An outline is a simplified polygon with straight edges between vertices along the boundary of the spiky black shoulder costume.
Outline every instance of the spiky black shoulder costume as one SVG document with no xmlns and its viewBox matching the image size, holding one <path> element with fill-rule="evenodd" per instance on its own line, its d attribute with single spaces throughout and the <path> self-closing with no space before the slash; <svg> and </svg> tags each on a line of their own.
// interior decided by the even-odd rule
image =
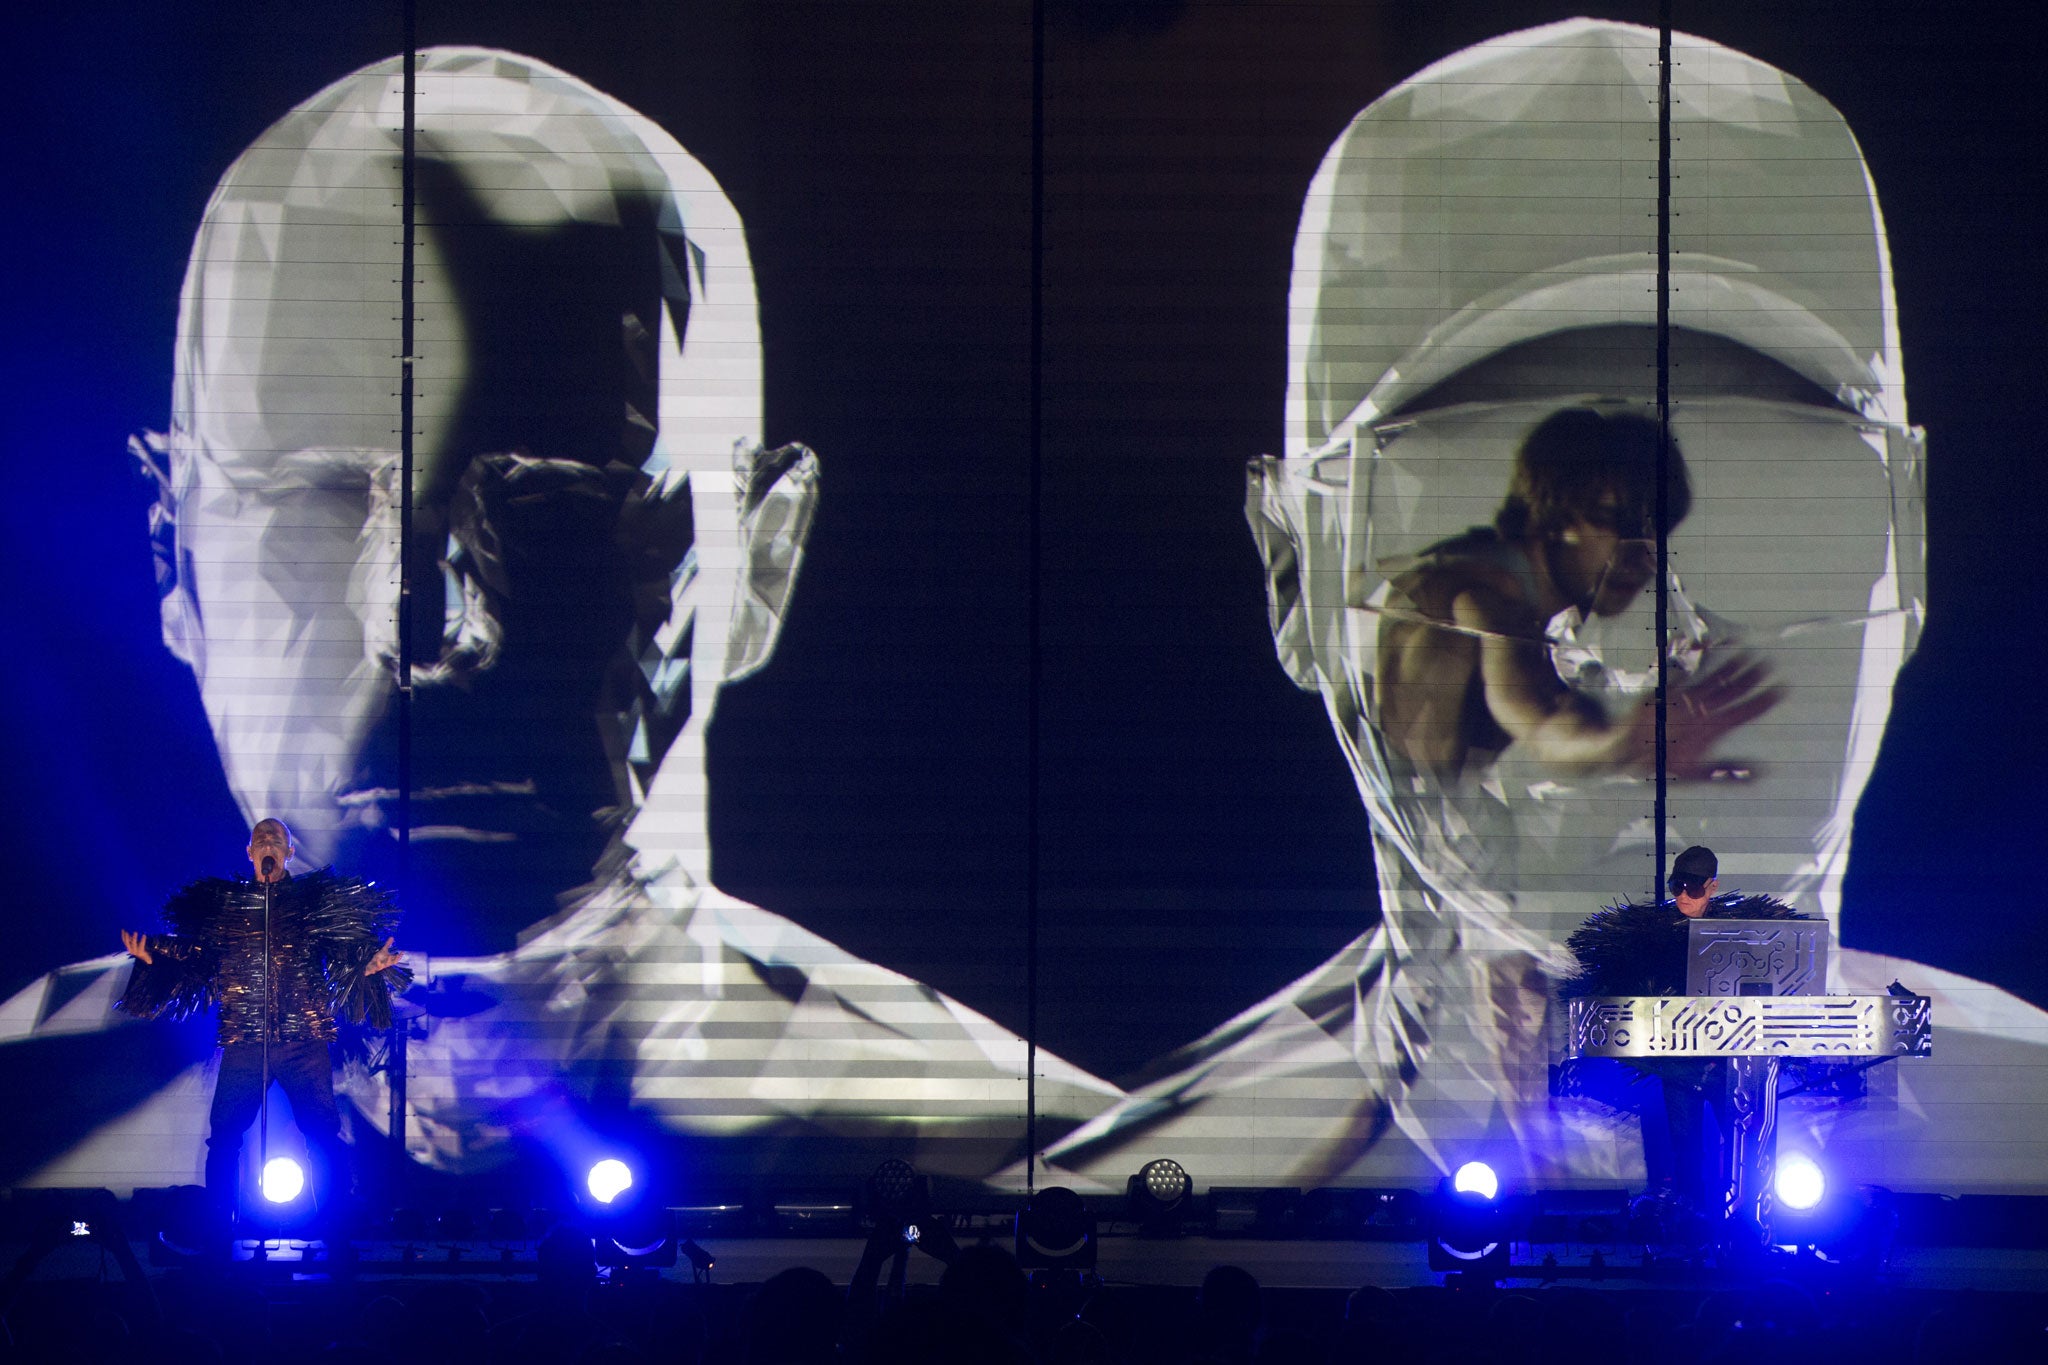
<svg viewBox="0 0 2048 1365">
<path fill-rule="evenodd" d="M 256 880 L 201 879 L 171 896 L 162 914 L 170 932 L 145 939 L 153 962 L 137 962 L 118 1008 L 141 1018 L 185 1019 L 217 1005 L 221 1045 L 261 1041 L 266 1036 L 265 1001 L 268 996 L 268 1038 L 273 1042 L 334 1041 L 339 1019 L 380 1029 L 390 1026 L 390 997 L 411 984 L 411 969 L 397 964 L 371 976 L 363 972 L 394 928 L 397 913 L 389 894 L 373 883 L 323 870 L 273 883 L 268 894 L 269 962 L 265 963 L 266 890 Z"/>
<path fill-rule="evenodd" d="M 1561 997 L 1669 995 L 1685 991 L 1689 921 L 1671 901 L 1647 904 L 1630 901 L 1605 908 L 1589 918 L 1566 942 L 1580 964 L 1576 974 L 1558 983 Z M 1767 895 L 1744 895 L 1738 892 L 1712 898 L 1703 914 L 1704 918 L 1805 920 L 1812 918 Z"/>
<path fill-rule="evenodd" d="M 1669 900 L 1655 903 L 1629 901 L 1610 906 L 1589 917 L 1566 941 L 1579 962 L 1577 973 L 1558 982 L 1560 998 L 1676 995 L 1684 993 L 1690 922 Z M 1711 1058 L 1634 1058 L 1629 1060 L 1574 1058 L 1552 1065 L 1552 1094 L 1593 1101 L 1620 1113 L 1635 1113 L 1642 1102 L 1635 1085 L 1645 1075 L 1698 1087 L 1717 1074 L 1718 1061 Z M 1769 895 L 1745 895 L 1739 892 L 1713 897 L 1702 917 L 1733 919 L 1812 919 Z"/>
</svg>

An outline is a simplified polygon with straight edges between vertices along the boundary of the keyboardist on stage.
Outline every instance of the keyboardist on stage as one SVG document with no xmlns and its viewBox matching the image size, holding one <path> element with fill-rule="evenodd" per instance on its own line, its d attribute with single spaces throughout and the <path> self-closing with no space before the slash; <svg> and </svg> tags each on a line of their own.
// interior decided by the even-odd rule
<svg viewBox="0 0 2048 1365">
<path fill-rule="evenodd" d="M 1692 845 L 1675 857 L 1667 884 L 1671 898 L 1652 904 L 1630 902 L 1602 909 L 1567 940 L 1580 965 L 1578 973 L 1559 986 L 1563 997 L 1678 995 L 1686 991 L 1689 923 L 1700 918 L 1759 919 L 1811 919 L 1768 895 L 1719 894 L 1718 861 L 1710 848 Z M 1717 1219 L 1726 1216 L 1734 1175 L 1728 1137 L 1734 1129 L 1728 1061 L 1709 1057 L 1629 1058 L 1625 1063 L 1659 1082 L 1660 1097 L 1646 1097 L 1639 1109 L 1650 1198 Z"/>
</svg>

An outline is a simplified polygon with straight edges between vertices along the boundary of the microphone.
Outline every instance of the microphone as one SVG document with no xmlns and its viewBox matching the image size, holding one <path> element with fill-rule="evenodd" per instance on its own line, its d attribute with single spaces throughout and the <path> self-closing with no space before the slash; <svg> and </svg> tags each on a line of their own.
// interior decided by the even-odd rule
<svg viewBox="0 0 2048 1365">
<path fill-rule="evenodd" d="M 262 874 L 265 881 L 274 879 L 277 872 L 277 862 L 275 857 L 271 855 L 265 855 L 262 860 Z"/>
</svg>

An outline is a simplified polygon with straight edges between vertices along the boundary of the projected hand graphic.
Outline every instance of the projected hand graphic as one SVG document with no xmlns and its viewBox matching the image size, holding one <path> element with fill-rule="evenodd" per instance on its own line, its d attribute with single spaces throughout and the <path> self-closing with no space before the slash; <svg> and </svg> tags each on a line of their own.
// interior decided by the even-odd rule
<svg viewBox="0 0 2048 1365">
<path fill-rule="evenodd" d="M 1769 665 L 1752 654 L 1739 653 L 1671 696 L 1666 711 L 1667 771 L 1675 781 L 1752 781 L 1760 767 L 1754 761 L 1712 758 L 1712 750 L 1726 735 L 1773 710 L 1785 697 L 1785 688 L 1775 683 Z M 1635 729 L 1645 742 L 1654 735 L 1655 711 L 1646 705 L 1638 715 Z"/>
</svg>

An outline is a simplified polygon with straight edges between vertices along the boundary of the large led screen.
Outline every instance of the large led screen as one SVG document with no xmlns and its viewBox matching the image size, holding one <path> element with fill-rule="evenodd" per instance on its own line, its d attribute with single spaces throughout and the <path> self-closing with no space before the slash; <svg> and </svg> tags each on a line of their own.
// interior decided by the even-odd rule
<svg viewBox="0 0 2048 1365">
<path fill-rule="evenodd" d="M 117 942 L 187 879 L 229 872 L 256 819 L 287 820 L 301 857 L 394 886 L 419 982 L 407 996 L 403 1149 L 421 1166 L 466 1175 L 558 1158 L 598 1132 L 669 1153 L 699 1186 L 845 1181 L 891 1156 L 966 1182 L 1111 1190 L 1162 1155 L 1207 1185 L 1419 1184 L 1472 1155 L 1536 1184 L 1642 1181 L 1636 1098 L 1579 1085 L 1563 1057 L 1567 938 L 1595 910 L 1660 888 L 1657 851 L 1711 845 L 1723 882 L 1825 920 L 1836 993 L 1930 995 L 1935 1052 L 1786 1096 L 1779 1139 L 1895 1189 L 2020 1190 L 2041 1185 L 2048 989 L 2026 900 L 2033 816 L 2023 683 L 2038 655 L 2011 579 L 2039 478 L 2026 449 L 2030 200 L 1995 10 L 1942 17 L 1678 13 L 1667 67 L 1651 13 L 1585 20 L 1542 5 L 1423 21 L 1402 5 L 1020 4 L 777 5 L 686 14 L 422 3 L 410 68 L 399 15 L 137 12 L 107 43 L 149 56 L 120 84 L 58 15 L 39 37 L 77 114 L 12 174 L 42 188 L 14 231 L 42 269 L 17 298 L 21 493 L 8 510 L 17 593 L 11 855 L 27 905 L 0 1015 L 0 1084 L 46 1097 L 50 1119 L 5 1148 L 9 1182 L 134 1187 L 195 1178 L 214 1069 L 208 1028 L 125 1019 Z M 336 1071 L 359 1150 L 388 1140 L 391 1041 L 370 1035 Z"/>
</svg>

